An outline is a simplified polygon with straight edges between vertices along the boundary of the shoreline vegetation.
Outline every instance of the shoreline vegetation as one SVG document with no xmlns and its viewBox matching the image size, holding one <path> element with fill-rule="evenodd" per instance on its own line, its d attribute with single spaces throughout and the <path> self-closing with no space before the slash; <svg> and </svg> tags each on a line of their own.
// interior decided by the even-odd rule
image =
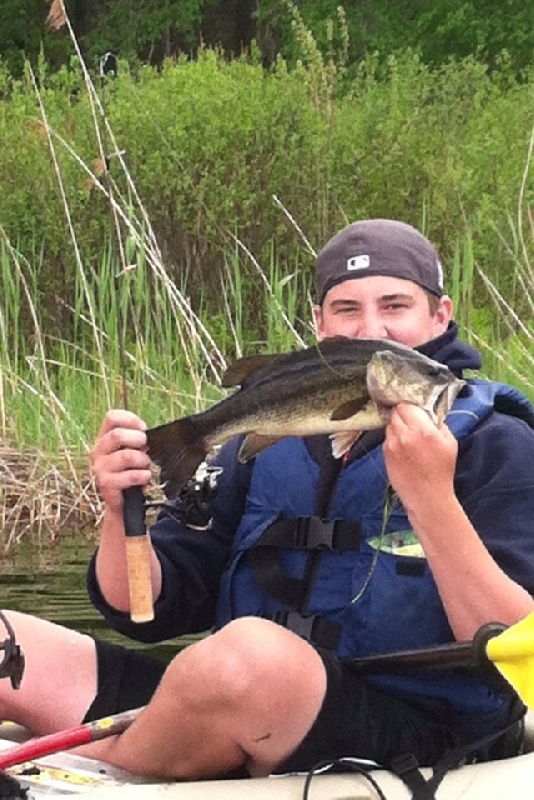
<svg viewBox="0 0 534 800">
<path fill-rule="evenodd" d="M 167 61 L 160 70 L 121 63 L 115 76 L 106 77 L 87 70 L 72 33 L 73 65 L 52 75 L 43 63 L 16 82 L 0 64 L 0 129 L 4 146 L 0 152 L 0 466 L 0 548 L 6 553 L 25 537 L 54 542 L 71 529 L 93 536 L 103 511 L 88 468 L 88 451 L 107 408 L 127 404 L 151 425 L 201 409 L 222 396 L 219 381 L 227 363 L 243 353 L 289 350 L 313 342 L 310 314 L 314 252 L 347 221 L 367 217 L 394 217 L 413 223 L 430 237 L 442 256 L 463 337 L 483 352 L 485 375 L 512 383 L 534 400 L 534 172 L 534 71 L 515 78 L 505 59 L 493 72 L 470 57 L 431 70 L 411 51 L 386 58 L 371 56 L 349 70 L 342 50 L 323 54 L 304 28 L 295 27 L 303 57 L 292 67 L 281 59 L 267 71 L 255 53 L 228 62 L 215 50 L 201 50 L 196 60 Z"/>
</svg>

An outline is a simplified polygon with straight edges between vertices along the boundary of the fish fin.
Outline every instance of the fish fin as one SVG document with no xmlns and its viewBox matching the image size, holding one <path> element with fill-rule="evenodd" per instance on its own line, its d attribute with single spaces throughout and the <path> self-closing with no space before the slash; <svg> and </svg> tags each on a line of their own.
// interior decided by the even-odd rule
<svg viewBox="0 0 534 800">
<path fill-rule="evenodd" d="M 285 354 L 255 354 L 257 355 L 246 356 L 238 359 L 229 366 L 222 377 L 221 383 L 222 387 L 227 388 L 242 385 L 249 376 L 260 369 L 282 358 Z"/>
<path fill-rule="evenodd" d="M 160 468 L 160 478 L 167 496 L 171 498 L 177 495 L 180 489 L 195 472 L 199 465 L 205 458 L 208 452 L 202 434 L 201 426 L 190 417 L 184 417 L 146 431 L 149 458 Z"/>
<path fill-rule="evenodd" d="M 361 398 L 356 398 L 348 401 L 335 408 L 330 416 L 331 421 L 337 421 L 347 419 L 355 415 L 362 410 L 363 404 Z"/>
<path fill-rule="evenodd" d="M 338 459 L 344 456 L 351 448 L 356 441 L 361 435 L 363 431 L 355 430 L 339 432 L 330 435 L 330 439 L 332 440 L 332 454 L 334 458 Z"/>
<path fill-rule="evenodd" d="M 238 455 L 238 459 L 241 463 L 245 463 L 250 460 L 282 439 L 285 436 L 268 436 L 252 432 L 246 436 L 240 448 Z"/>
</svg>

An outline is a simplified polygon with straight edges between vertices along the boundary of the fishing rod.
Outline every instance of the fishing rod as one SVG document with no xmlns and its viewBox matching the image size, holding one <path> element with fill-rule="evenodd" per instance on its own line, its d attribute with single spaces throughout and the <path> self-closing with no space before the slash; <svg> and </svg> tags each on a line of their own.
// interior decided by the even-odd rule
<svg viewBox="0 0 534 800">
<path fill-rule="evenodd" d="M 359 674 L 365 674 L 425 668 L 473 668 L 489 677 L 495 678 L 495 668 L 528 707 L 534 711 L 534 612 L 520 622 L 507 628 L 497 622 L 482 626 L 475 635 L 472 641 L 451 643 L 418 650 L 404 651 L 355 659 L 344 659 L 345 663 L 350 663 Z M 28 741 L 0 753 L 0 769 L 5 769 L 31 759 L 39 758 L 124 732 L 137 718 L 144 706 Z"/>
<path fill-rule="evenodd" d="M 138 486 L 132 486 L 123 490 L 123 516 L 126 541 L 126 551 L 131 621 L 142 623 L 154 619 L 153 601 L 151 577 L 151 551 L 150 542 L 146 528 L 146 507 L 143 489 Z M 124 409 L 128 409 L 125 340 L 125 328 L 122 314 L 121 297 L 120 274 L 116 274 L 114 279 L 116 300 L 116 319 L 121 377 L 122 404 Z M 104 143 L 107 139 L 106 134 L 107 119 L 105 112 L 105 91 L 107 78 L 117 76 L 118 65 L 116 56 L 109 51 L 100 58 L 99 67 L 102 112 L 104 117 Z M 119 244 L 121 240 L 120 224 L 114 211 L 110 169 L 111 155 L 104 151 L 104 164 L 108 187 L 110 212 Z"/>
</svg>

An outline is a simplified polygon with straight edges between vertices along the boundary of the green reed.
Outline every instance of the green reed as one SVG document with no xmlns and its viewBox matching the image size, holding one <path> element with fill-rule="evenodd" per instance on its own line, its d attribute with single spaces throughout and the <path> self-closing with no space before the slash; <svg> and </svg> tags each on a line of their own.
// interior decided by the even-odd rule
<svg viewBox="0 0 534 800">
<path fill-rule="evenodd" d="M 76 280 L 74 304 L 68 305 L 60 300 L 60 312 L 72 337 L 48 336 L 36 303 L 31 314 L 21 288 L 22 279 L 36 286 L 40 266 L 18 261 L 18 271 L 12 268 L 17 251 L 9 252 L 5 243 L 0 246 L 0 261 L 5 292 L 0 304 L 2 343 L 0 351 L 2 438 L 18 447 L 33 446 L 52 454 L 64 443 L 83 454 L 94 437 L 101 419 L 109 406 L 122 407 L 126 388 L 128 406 L 143 416 L 149 424 L 194 411 L 221 396 L 220 377 L 229 360 L 244 352 L 283 350 L 304 342 L 294 325 L 310 340 L 310 327 L 297 317 L 303 281 L 295 274 L 283 277 L 274 256 L 265 273 L 257 261 L 255 267 L 264 277 L 253 287 L 241 283 L 243 253 L 236 251 L 227 254 L 229 278 L 222 290 L 224 310 L 214 315 L 200 298 L 203 319 L 194 320 L 176 301 L 176 288 L 169 278 L 155 279 L 141 251 L 125 270 L 114 254 L 113 242 L 110 238 L 96 267 L 87 269 L 83 279 Z M 239 317 L 251 296 L 264 311 L 255 329 L 245 330 Z M 21 319 L 33 316 L 30 335 Z M 187 298 L 185 285 L 178 296 Z M 63 440 L 56 434 L 60 427 Z"/>
<path fill-rule="evenodd" d="M 456 311 L 455 315 L 463 338 L 477 348 L 483 355 L 483 376 L 513 384 L 534 400 L 534 277 L 530 263 L 528 242 L 534 242 L 534 224 L 522 240 L 512 237 L 511 254 L 516 263 L 514 281 L 504 294 L 489 277 L 474 256 L 472 238 L 469 234 L 458 240 L 451 269 L 450 292 Z M 473 287 L 478 280 L 485 288 L 485 302 L 475 305 L 473 298 Z"/>
</svg>

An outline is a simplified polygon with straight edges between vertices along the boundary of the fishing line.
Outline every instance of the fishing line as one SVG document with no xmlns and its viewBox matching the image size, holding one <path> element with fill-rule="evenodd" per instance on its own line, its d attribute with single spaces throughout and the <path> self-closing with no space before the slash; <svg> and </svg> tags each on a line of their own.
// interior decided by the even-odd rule
<svg viewBox="0 0 534 800">
<path fill-rule="evenodd" d="M 381 529 L 370 567 L 360 590 L 352 599 L 349 606 L 352 606 L 360 600 L 366 591 L 370 583 L 376 569 L 378 559 L 385 536 L 386 529 L 392 513 L 393 507 L 398 497 L 395 491 L 390 483 L 388 483 L 384 493 L 384 501 L 382 517 L 382 524 Z"/>
</svg>

